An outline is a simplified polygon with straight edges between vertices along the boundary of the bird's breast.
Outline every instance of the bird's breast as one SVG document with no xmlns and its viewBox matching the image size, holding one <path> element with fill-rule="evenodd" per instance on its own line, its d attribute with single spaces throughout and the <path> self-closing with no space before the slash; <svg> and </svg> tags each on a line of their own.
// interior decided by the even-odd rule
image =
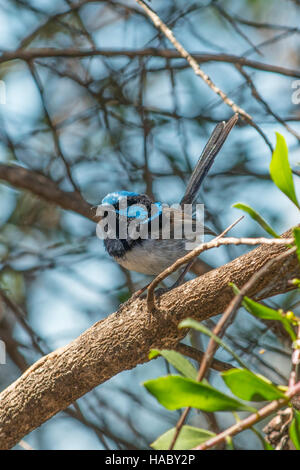
<svg viewBox="0 0 300 470">
<path fill-rule="evenodd" d="M 127 269 L 150 275 L 156 275 L 160 273 L 172 264 L 178 259 L 188 253 L 185 248 L 185 240 L 157 240 L 148 239 L 144 240 L 140 240 L 128 249 L 119 249 L 119 251 L 114 253 L 110 253 L 119 264 Z"/>
</svg>

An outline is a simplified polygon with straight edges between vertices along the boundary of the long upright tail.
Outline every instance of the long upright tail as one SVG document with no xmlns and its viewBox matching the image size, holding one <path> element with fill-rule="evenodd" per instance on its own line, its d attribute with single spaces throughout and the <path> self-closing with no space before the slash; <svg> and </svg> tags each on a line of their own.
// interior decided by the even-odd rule
<svg viewBox="0 0 300 470">
<path fill-rule="evenodd" d="M 181 205 L 186 204 L 192 204 L 196 197 L 200 188 L 201 184 L 213 163 L 216 156 L 223 145 L 228 135 L 238 120 L 238 114 L 234 114 L 228 122 L 223 121 L 216 126 L 211 135 L 204 149 L 192 174 L 183 197 L 180 203 Z"/>
</svg>

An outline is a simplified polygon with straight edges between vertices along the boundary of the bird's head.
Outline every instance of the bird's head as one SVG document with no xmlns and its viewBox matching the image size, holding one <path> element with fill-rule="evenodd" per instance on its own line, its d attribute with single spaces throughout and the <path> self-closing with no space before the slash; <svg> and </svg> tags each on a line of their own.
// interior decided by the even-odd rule
<svg viewBox="0 0 300 470">
<path fill-rule="evenodd" d="M 101 219 L 109 214 L 115 216 L 117 227 L 121 219 L 126 219 L 127 224 L 129 224 L 134 220 L 142 225 L 147 224 L 154 218 L 159 217 L 162 212 L 162 204 L 158 202 L 154 203 L 147 195 L 126 191 L 116 191 L 106 195 L 103 199 L 99 208 L 102 212 L 98 211 Z"/>
</svg>

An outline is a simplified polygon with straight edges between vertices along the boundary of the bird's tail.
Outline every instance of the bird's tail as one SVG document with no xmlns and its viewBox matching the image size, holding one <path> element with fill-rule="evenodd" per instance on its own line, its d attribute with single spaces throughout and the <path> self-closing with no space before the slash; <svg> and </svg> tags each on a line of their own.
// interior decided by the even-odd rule
<svg viewBox="0 0 300 470">
<path fill-rule="evenodd" d="M 192 174 L 183 197 L 180 204 L 192 204 L 196 197 L 200 188 L 201 184 L 213 163 L 216 156 L 223 145 L 228 135 L 238 120 L 238 114 L 234 114 L 228 122 L 223 121 L 216 126 L 211 135 L 204 149 Z"/>
</svg>

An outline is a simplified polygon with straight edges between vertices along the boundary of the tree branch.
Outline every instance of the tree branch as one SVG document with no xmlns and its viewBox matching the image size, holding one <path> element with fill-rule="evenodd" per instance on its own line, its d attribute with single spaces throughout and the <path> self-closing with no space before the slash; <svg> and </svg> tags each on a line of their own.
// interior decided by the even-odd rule
<svg viewBox="0 0 300 470">
<path fill-rule="evenodd" d="M 182 59 L 182 55 L 178 52 L 170 49 L 160 49 L 156 48 L 134 49 L 82 49 L 70 48 L 62 49 L 47 47 L 49 48 L 41 48 L 19 49 L 12 51 L 5 51 L 0 56 L 0 63 L 18 59 L 26 61 L 30 61 L 35 59 L 50 58 L 78 58 L 98 56 L 109 57 L 119 57 L 124 56 L 129 58 L 144 57 L 159 57 L 167 59 Z M 300 70 L 276 65 L 268 64 L 243 57 L 230 54 L 201 53 L 193 52 L 191 54 L 198 63 L 215 62 L 222 62 L 236 64 L 243 66 L 268 72 L 275 73 L 296 78 L 300 78 Z M 189 65 L 184 66 L 189 68 Z"/>
<path fill-rule="evenodd" d="M 251 427 L 255 424 L 281 408 L 289 402 L 292 397 L 299 394 L 300 390 L 300 381 L 292 387 L 291 386 L 285 395 L 287 397 L 272 401 L 265 406 L 241 421 L 240 421 L 216 436 L 208 440 L 201 445 L 195 447 L 195 450 L 206 450 L 218 444 L 227 438 L 235 435 Z"/>
<path fill-rule="evenodd" d="M 195 59 L 183 46 L 176 38 L 173 32 L 161 19 L 155 11 L 144 2 L 144 0 L 135 0 L 140 5 L 151 20 L 157 29 L 162 32 L 171 43 L 174 47 L 188 63 L 193 70 L 195 74 L 199 77 L 208 85 L 211 90 L 215 93 L 229 106 L 230 106 L 235 113 L 238 113 L 248 121 L 252 121 L 252 117 L 243 109 L 234 102 L 226 93 L 222 91 L 200 67 Z"/>
<path fill-rule="evenodd" d="M 13 446 L 28 433 L 95 387 L 122 371 L 130 369 L 149 360 L 148 353 L 151 348 L 174 348 L 186 332 L 178 331 L 177 325 L 183 318 L 192 317 L 201 321 L 222 312 L 226 307 L 233 296 L 232 290 L 228 283 L 233 282 L 239 287 L 245 284 L 255 272 L 271 259 L 287 249 L 281 245 L 271 246 L 264 245 L 236 259 L 229 263 L 160 296 L 157 302 L 159 310 L 153 317 L 150 325 L 148 320 L 149 316 L 145 299 L 131 299 L 121 306 L 119 310 L 105 319 L 98 322 L 69 344 L 43 357 L 27 370 L 20 378 L 0 394 L 0 449 L 7 449 Z M 291 290 L 294 286 L 288 282 L 291 278 L 300 277 L 299 263 L 296 254 L 291 254 L 284 262 L 274 263 L 268 273 L 250 288 L 248 295 L 257 299 L 265 298 Z M 282 236 L 291 237 L 291 231 Z"/>
<path fill-rule="evenodd" d="M 19 189 L 28 190 L 36 195 L 41 197 L 47 201 L 56 204 L 62 208 L 67 210 L 71 210 L 80 214 L 95 222 L 96 210 L 88 203 L 84 199 L 78 192 L 66 192 L 62 190 L 56 185 L 54 181 L 38 172 L 24 168 L 19 166 L 2 164 L 0 162 L 0 180 L 4 180 Z"/>
<path fill-rule="evenodd" d="M 174 350 L 193 359 L 199 363 L 203 360 L 204 354 L 203 352 L 191 346 L 189 346 L 183 343 L 178 343 L 174 348 Z M 211 366 L 211 368 L 217 371 L 221 372 L 229 370 L 233 368 L 231 364 L 221 361 L 217 359 L 213 359 Z"/>
</svg>

